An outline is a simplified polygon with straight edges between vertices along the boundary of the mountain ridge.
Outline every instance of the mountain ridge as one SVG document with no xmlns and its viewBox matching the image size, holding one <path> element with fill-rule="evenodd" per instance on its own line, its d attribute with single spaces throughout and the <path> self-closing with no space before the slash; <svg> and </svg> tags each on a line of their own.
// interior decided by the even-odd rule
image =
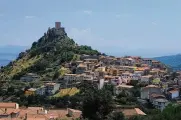
<svg viewBox="0 0 181 120">
<path fill-rule="evenodd" d="M 163 62 L 165 64 L 169 65 L 170 66 L 175 70 L 180 70 L 181 68 L 181 54 L 177 54 L 175 55 L 165 56 L 157 57 L 153 58 L 153 59 Z"/>
</svg>

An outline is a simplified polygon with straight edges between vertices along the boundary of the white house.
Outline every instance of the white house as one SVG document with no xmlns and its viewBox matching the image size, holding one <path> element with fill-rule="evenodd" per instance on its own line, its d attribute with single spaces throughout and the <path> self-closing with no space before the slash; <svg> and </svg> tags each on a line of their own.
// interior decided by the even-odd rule
<svg viewBox="0 0 181 120">
<path fill-rule="evenodd" d="M 171 99 L 178 98 L 179 96 L 179 90 L 172 90 L 168 92 Z"/>
<path fill-rule="evenodd" d="M 100 79 L 98 85 L 98 89 L 102 89 L 104 86 L 104 79 Z"/>
<path fill-rule="evenodd" d="M 60 86 L 60 84 L 54 83 L 47 83 L 45 84 L 46 88 L 46 93 L 48 93 L 50 95 L 56 94 L 54 93 L 59 90 Z"/>
</svg>

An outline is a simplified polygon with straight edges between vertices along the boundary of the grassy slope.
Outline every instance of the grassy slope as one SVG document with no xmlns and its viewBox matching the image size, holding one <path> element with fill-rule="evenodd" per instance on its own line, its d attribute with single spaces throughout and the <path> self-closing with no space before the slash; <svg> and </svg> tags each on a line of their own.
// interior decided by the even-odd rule
<svg viewBox="0 0 181 120">
<path fill-rule="evenodd" d="M 73 88 L 61 89 L 59 93 L 56 94 L 52 97 L 63 97 L 67 95 L 72 96 L 78 93 L 79 91 L 80 90 L 74 87 Z"/>
<path fill-rule="evenodd" d="M 26 56 L 21 59 L 20 59 L 13 61 L 13 66 L 9 67 L 8 67 L 4 70 L 5 71 L 1 73 L 1 76 L 5 76 L 2 78 L 6 77 L 10 78 L 14 76 L 16 74 L 20 72 L 25 69 L 26 69 L 31 66 L 40 59 L 41 59 L 42 56 L 40 55 L 41 56 L 36 56 L 29 59 L 29 56 L 28 55 Z"/>
</svg>

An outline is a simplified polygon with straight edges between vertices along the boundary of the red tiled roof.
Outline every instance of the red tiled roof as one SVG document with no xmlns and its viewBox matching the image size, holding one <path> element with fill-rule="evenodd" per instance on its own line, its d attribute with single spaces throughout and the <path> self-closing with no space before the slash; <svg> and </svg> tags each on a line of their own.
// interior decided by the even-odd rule
<svg viewBox="0 0 181 120">
<path fill-rule="evenodd" d="M 127 117 L 128 117 L 136 115 L 147 115 L 145 113 L 138 108 L 133 108 L 135 109 L 126 109 L 122 110 L 123 114 Z"/>
<path fill-rule="evenodd" d="M 138 108 L 135 108 L 136 111 L 138 115 L 147 115 L 145 113 Z"/>
<path fill-rule="evenodd" d="M 16 103 L 0 103 L 0 108 L 15 108 L 16 107 Z"/>
</svg>

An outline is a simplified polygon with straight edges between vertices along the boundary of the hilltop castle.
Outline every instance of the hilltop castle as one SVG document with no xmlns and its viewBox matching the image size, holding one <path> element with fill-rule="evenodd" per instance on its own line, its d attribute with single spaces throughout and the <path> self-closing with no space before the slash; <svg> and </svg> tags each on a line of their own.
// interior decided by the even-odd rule
<svg viewBox="0 0 181 120">
<path fill-rule="evenodd" d="M 61 22 L 55 22 L 55 31 L 56 35 L 59 35 L 66 34 L 64 27 L 61 26 Z"/>
</svg>

